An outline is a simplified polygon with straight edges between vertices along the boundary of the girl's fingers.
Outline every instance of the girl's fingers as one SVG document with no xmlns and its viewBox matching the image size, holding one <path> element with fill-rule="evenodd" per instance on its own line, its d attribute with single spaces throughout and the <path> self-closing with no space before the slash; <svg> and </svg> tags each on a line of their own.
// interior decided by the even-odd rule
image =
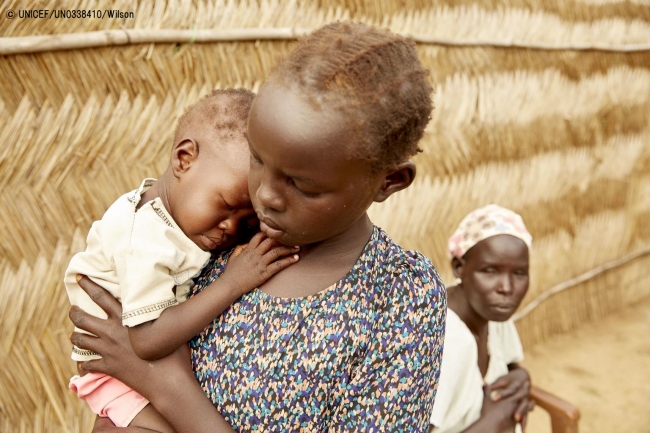
<svg viewBox="0 0 650 433">
<path fill-rule="evenodd" d="M 121 317 L 122 310 L 120 302 L 102 287 L 95 283 L 86 276 L 82 276 L 78 281 L 79 286 L 89 295 L 91 299 L 107 313 L 108 317 Z"/>
<path fill-rule="evenodd" d="M 84 372 L 89 373 L 99 373 L 110 374 L 109 372 L 105 371 L 106 370 L 100 367 L 104 364 L 102 359 L 98 359 L 96 360 L 92 360 L 80 362 L 80 367 Z"/>
<path fill-rule="evenodd" d="M 69 317 L 72 322 L 77 328 L 82 329 L 95 335 L 100 335 L 106 328 L 106 320 L 98 318 L 87 313 L 77 306 L 73 305 L 69 311 Z M 90 350 L 89 348 L 84 347 L 82 348 Z M 82 347 L 78 345 L 73 342 L 78 347 Z"/>
<path fill-rule="evenodd" d="M 287 256 L 291 254 L 295 254 L 301 248 L 297 247 L 293 247 L 282 245 L 271 249 L 263 255 L 264 261 L 263 261 L 267 266 L 276 260 L 281 257 Z"/>
<path fill-rule="evenodd" d="M 73 332 L 70 336 L 70 340 L 73 345 L 81 349 L 88 350 L 98 353 L 101 347 L 101 345 L 98 338 L 94 336 L 78 332 Z"/>
</svg>

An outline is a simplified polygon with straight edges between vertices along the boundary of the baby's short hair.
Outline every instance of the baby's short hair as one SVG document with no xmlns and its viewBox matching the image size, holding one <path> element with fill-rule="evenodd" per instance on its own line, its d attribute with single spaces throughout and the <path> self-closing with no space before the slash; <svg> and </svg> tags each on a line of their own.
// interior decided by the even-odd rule
<svg viewBox="0 0 650 433">
<path fill-rule="evenodd" d="M 174 141 L 177 142 L 188 129 L 203 125 L 210 126 L 219 142 L 225 141 L 244 134 L 246 130 L 249 113 L 255 95 L 252 91 L 242 88 L 230 88 L 226 89 L 216 89 L 185 109 L 183 115 L 179 118 Z"/>
</svg>

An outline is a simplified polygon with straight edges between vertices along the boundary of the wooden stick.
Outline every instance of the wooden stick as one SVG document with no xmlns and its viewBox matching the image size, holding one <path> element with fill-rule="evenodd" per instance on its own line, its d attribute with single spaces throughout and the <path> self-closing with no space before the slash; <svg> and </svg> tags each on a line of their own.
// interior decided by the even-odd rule
<svg viewBox="0 0 650 433">
<path fill-rule="evenodd" d="M 646 248 L 634 253 L 629 254 L 617 260 L 611 261 L 599 266 L 571 279 L 556 285 L 538 295 L 534 300 L 512 316 L 512 320 L 517 321 L 521 319 L 527 315 L 550 297 L 570 288 L 592 279 L 601 274 L 607 271 L 624 265 L 636 259 L 650 254 L 650 248 Z"/>
<path fill-rule="evenodd" d="M 136 44 L 164 43 L 213 42 L 227 42 L 269 40 L 294 40 L 311 31 L 307 29 L 285 28 L 250 28 L 225 30 L 213 29 L 180 30 L 168 29 L 125 29 L 51 35 L 8 37 L 0 37 L 0 55 L 8 55 L 41 52 Z M 418 43 L 445 46 L 522 48 L 536 50 L 555 51 L 559 50 L 580 51 L 589 50 L 611 52 L 637 52 L 650 51 L 650 43 L 614 46 L 603 44 L 560 44 L 554 45 L 542 43 L 520 43 L 515 41 L 483 40 L 461 40 L 433 37 L 421 34 L 412 34 L 402 33 Z"/>
</svg>

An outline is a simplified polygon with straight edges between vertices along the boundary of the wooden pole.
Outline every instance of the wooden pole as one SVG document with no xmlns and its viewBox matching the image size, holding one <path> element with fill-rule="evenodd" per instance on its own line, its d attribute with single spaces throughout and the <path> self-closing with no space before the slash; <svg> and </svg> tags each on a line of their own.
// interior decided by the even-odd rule
<svg viewBox="0 0 650 433">
<path fill-rule="evenodd" d="M 294 40 L 312 30 L 306 29 L 287 28 L 253 28 L 222 30 L 216 29 L 175 30 L 171 29 L 123 29 L 51 35 L 8 37 L 0 37 L 0 55 L 6 55 L 124 45 L 157 43 L 230 42 L 268 40 Z M 413 39 L 416 43 L 445 46 L 522 48 L 537 50 L 556 51 L 560 50 L 579 51 L 591 50 L 609 52 L 635 52 L 650 51 L 650 43 L 613 46 L 604 44 L 564 44 L 520 43 L 515 41 L 493 40 L 464 40 L 433 37 L 421 34 L 402 34 Z"/>
</svg>

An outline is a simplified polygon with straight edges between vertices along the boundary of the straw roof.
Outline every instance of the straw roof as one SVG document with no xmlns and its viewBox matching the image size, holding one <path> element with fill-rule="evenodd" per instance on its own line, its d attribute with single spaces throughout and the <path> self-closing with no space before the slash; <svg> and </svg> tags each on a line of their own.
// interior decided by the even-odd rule
<svg viewBox="0 0 650 433">
<path fill-rule="evenodd" d="M 41 1 L 39 9 L 81 9 L 134 11 L 133 19 L 4 19 L 7 10 L 24 8 L 17 0 L 0 4 L 0 53 L 15 52 L 0 61 L 0 163 L 0 362 L 0 431 L 85 431 L 93 418 L 64 386 L 75 368 L 69 358 L 67 302 L 61 278 L 71 254 L 82 249 L 89 225 L 123 192 L 133 189 L 143 177 L 156 175 L 165 169 L 176 119 L 184 107 L 214 87 L 258 87 L 276 62 L 294 46 L 296 35 L 336 19 L 353 19 L 387 27 L 413 36 L 436 89 L 434 116 L 421 145 L 425 152 L 415 157 L 419 174 L 413 186 L 371 210 L 371 217 L 400 243 L 429 255 L 447 282 L 451 282 L 445 242 L 464 214 L 492 201 L 520 212 L 534 237 L 531 286 L 517 324 L 527 347 L 558 332 L 566 331 L 650 295 L 649 255 L 650 241 L 650 6 L 649 1 L 584 0 L 572 3 L 559 0 L 441 0 L 199 1 L 95 1 Z M 85 49 L 62 49 L 81 40 Z M 86 33 L 110 31 L 99 39 Z M 588 272 L 586 280 L 574 278 Z"/>
</svg>

